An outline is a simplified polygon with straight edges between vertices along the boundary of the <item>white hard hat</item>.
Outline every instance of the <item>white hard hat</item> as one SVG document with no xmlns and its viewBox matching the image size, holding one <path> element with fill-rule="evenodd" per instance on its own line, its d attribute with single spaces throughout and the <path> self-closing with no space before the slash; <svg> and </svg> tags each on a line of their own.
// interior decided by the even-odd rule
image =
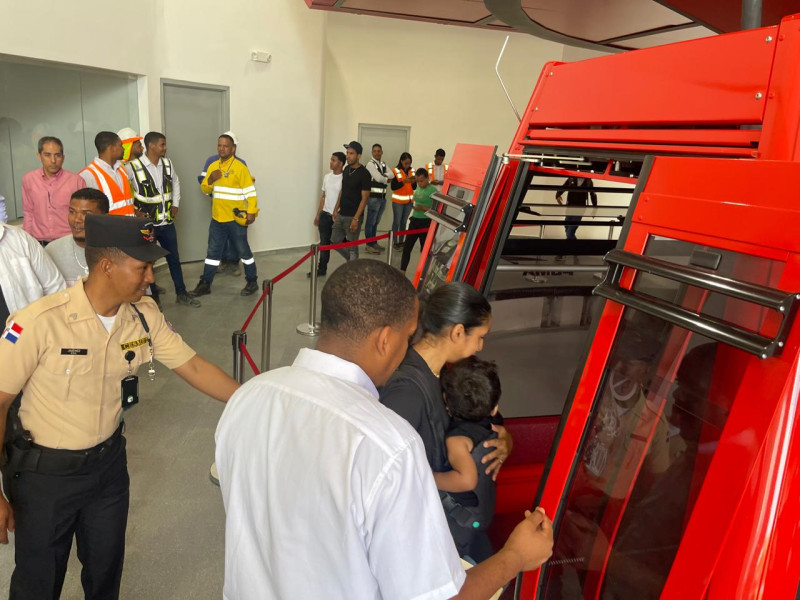
<svg viewBox="0 0 800 600">
<path fill-rule="evenodd" d="M 228 137 L 232 138 L 233 142 L 234 145 L 238 145 L 238 139 L 234 132 L 229 130 L 220 135 L 230 136 Z"/>
<path fill-rule="evenodd" d="M 129 127 L 126 127 L 117 132 L 117 134 L 124 143 L 129 142 L 133 142 L 137 140 L 141 140 L 143 136 L 139 136 L 136 131 Z"/>
</svg>

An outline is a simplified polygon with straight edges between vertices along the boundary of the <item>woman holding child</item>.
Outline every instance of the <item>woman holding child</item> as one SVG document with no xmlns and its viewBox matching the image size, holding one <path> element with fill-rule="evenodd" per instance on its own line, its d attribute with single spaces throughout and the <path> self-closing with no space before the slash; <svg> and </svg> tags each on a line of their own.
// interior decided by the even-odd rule
<svg viewBox="0 0 800 600">
<path fill-rule="evenodd" d="M 419 321 L 420 339 L 410 347 L 401 365 L 381 390 L 380 401 L 406 419 L 421 436 L 429 463 L 434 473 L 451 471 L 446 439 L 452 420 L 444 400 L 440 375 L 447 364 L 453 364 L 472 356 L 483 348 L 483 340 L 491 327 L 491 306 L 477 290 L 465 283 L 447 283 L 434 291 L 426 302 Z M 485 448 L 490 449 L 482 460 L 487 474 L 494 478 L 511 451 L 513 443 L 499 416 L 491 427 L 497 433 L 497 437 L 483 442 Z"/>
</svg>

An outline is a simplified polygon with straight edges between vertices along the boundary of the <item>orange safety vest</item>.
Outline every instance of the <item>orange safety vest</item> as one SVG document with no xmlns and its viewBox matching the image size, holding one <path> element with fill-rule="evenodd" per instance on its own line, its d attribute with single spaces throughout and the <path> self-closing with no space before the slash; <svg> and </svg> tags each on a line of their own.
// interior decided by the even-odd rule
<svg viewBox="0 0 800 600">
<path fill-rule="evenodd" d="M 92 174 L 97 184 L 99 190 L 103 192 L 107 197 L 109 201 L 109 214 L 115 215 L 134 216 L 135 212 L 132 190 L 127 174 L 123 167 L 118 167 L 117 172 L 121 175 L 124 189 L 120 189 L 115 180 L 103 169 L 92 162 L 84 170 Z"/>
<path fill-rule="evenodd" d="M 401 169 L 397 168 L 393 168 L 396 182 L 404 182 L 402 187 L 392 192 L 392 203 L 406 204 L 412 201 L 414 192 L 412 185 L 412 179 L 410 175 L 406 173 Z M 409 168 L 409 173 L 413 174 L 413 168 Z"/>
</svg>

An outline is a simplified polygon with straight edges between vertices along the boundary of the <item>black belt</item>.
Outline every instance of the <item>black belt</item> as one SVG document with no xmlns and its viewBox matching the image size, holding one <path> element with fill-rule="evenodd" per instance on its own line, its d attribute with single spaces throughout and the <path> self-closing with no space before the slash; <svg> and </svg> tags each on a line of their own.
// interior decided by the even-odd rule
<svg viewBox="0 0 800 600">
<path fill-rule="evenodd" d="M 30 448 L 25 451 L 19 466 L 18 471 L 34 471 L 42 473 L 59 473 L 75 471 L 98 462 L 107 456 L 111 455 L 122 439 L 123 425 L 121 423 L 112 436 L 103 442 L 93 447 L 82 450 L 73 450 L 53 449 L 32 443 Z"/>
</svg>

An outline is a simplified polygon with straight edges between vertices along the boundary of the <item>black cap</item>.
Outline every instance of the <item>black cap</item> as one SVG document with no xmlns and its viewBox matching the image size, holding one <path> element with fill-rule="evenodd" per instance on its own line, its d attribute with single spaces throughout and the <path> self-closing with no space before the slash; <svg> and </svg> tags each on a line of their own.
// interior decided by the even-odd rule
<svg viewBox="0 0 800 600">
<path fill-rule="evenodd" d="M 345 149 L 349 148 L 353 148 L 359 155 L 363 153 L 363 149 L 362 145 L 358 142 L 356 141 L 352 141 L 349 143 L 344 145 Z"/>
<path fill-rule="evenodd" d="M 85 220 L 86 247 L 114 247 L 135 259 L 145 262 L 153 262 L 169 253 L 158 245 L 155 240 L 153 223 L 150 219 L 118 215 L 101 214 L 87 214 Z"/>
</svg>

